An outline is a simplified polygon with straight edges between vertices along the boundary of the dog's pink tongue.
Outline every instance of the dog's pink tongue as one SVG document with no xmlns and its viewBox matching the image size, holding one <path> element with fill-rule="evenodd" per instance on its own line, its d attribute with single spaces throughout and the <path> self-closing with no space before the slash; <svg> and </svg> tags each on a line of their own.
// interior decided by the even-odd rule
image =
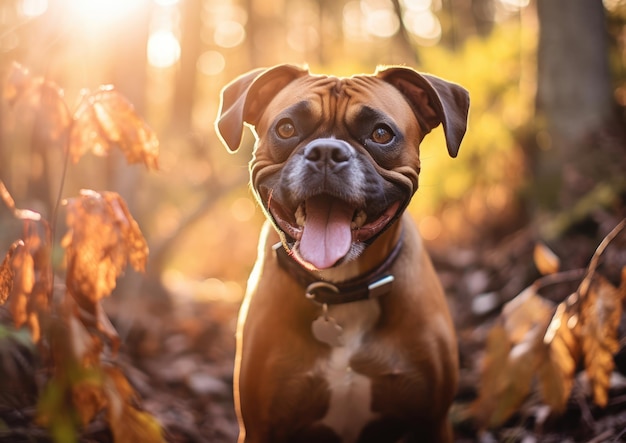
<svg viewBox="0 0 626 443">
<path fill-rule="evenodd" d="M 348 253 L 352 243 L 351 222 L 353 217 L 354 209 L 341 200 L 327 196 L 317 196 L 306 200 L 306 220 L 301 239 L 299 248 L 302 258 L 317 268 L 322 269 L 331 267 L 340 259 Z"/>
</svg>

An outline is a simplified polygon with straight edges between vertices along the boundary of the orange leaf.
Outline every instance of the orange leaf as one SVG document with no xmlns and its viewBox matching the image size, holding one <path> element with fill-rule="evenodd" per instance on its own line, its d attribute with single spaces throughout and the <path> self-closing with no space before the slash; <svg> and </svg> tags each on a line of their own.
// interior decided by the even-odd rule
<svg viewBox="0 0 626 443">
<path fill-rule="evenodd" d="M 504 306 L 498 323 L 489 333 L 481 377 L 479 396 L 472 406 L 472 413 L 480 427 L 501 425 L 505 421 L 516 411 L 529 394 L 536 369 L 540 363 L 538 349 L 552 312 L 552 304 L 537 295 L 534 287 L 530 286 Z"/>
<path fill-rule="evenodd" d="M 38 213 L 18 209 L 16 212 L 19 217 L 23 217 L 24 234 L 23 238 L 24 246 L 30 257 L 28 265 L 32 268 L 32 276 L 26 276 L 30 279 L 27 303 L 27 316 L 26 321 L 31 331 L 33 341 L 38 342 L 40 332 L 39 317 L 48 314 L 49 302 L 52 295 L 52 275 L 50 251 L 51 235 L 48 223 L 43 219 L 37 219 Z"/>
<path fill-rule="evenodd" d="M 23 241 L 19 240 L 11 245 L 0 267 L 0 304 L 3 304 L 8 298 L 13 286 L 14 276 L 12 262 L 13 257 L 18 247 L 23 247 Z"/>
<path fill-rule="evenodd" d="M 560 261 L 557 255 L 549 248 L 545 244 L 541 243 L 537 243 L 534 248 L 533 255 L 534 262 L 537 268 L 542 275 L 554 274 L 558 272 L 560 265 Z"/>
<path fill-rule="evenodd" d="M 148 125 L 136 112 L 132 104 L 120 93 L 111 86 L 103 86 L 94 92 L 84 91 L 78 108 L 74 115 L 74 123 L 70 137 L 70 151 L 73 161 L 77 162 L 84 153 L 90 151 L 97 155 L 106 155 L 112 146 L 118 146 L 123 152 L 130 164 L 142 162 L 149 168 L 158 169 L 158 151 L 159 143 L 155 133 Z"/>
<path fill-rule="evenodd" d="M 98 378 L 86 378 L 71 386 L 72 399 L 75 409 L 79 416 L 83 426 L 88 425 L 91 421 L 100 411 L 106 407 L 107 401 L 103 388 L 103 381 Z"/>
<path fill-rule="evenodd" d="M 162 431 L 161 426 L 153 416 L 146 412 L 138 410 L 134 405 L 136 394 L 121 371 L 113 367 L 104 368 L 107 378 L 105 385 L 105 390 L 108 400 L 108 420 L 116 443 L 132 443 L 140 441 L 144 443 L 165 443 Z"/>
<path fill-rule="evenodd" d="M 94 304 L 99 300 L 109 295 L 116 285 L 116 279 L 123 271 L 128 261 L 138 271 L 144 271 L 148 253 L 147 244 L 136 222 L 130 214 L 123 200 L 118 194 L 111 192 L 99 193 L 83 190 L 79 197 L 67 201 L 67 223 L 69 230 L 62 242 L 66 249 L 67 271 L 66 284 L 72 295 L 81 306 L 86 302 Z"/>
<path fill-rule="evenodd" d="M 52 291 L 52 275 L 49 246 L 51 241 L 50 229 L 46 221 L 36 212 L 16 208 L 13 199 L 1 180 L 0 183 L 0 197 L 16 218 L 23 221 L 24 233 L 23 239 L 17 241 L 12 245 L 0 267 L 0 305 L 10 297 L 10 309 L 17 328 L 27 323 L 31 331 L 33 341 L 37 342 L 40 337 L 39 317 L 42 312 L 47 310 Z"/>
<path fill-rule="evenodd" d="M 24 118 L 24 114 L 29 114 L 35 121 L 38 134 L 53 140 L 59 140 L 66 132 L 69 127 L 71 120 L 70 112 L 64 100 L 63 91 L 53 82 L 40 77 L 33 77 L 28 70 L 18 64 L 14 63 L 8 75 L 3 92 L 4 97 L 13 108 Z"/>
<path fill-rule="evenodd" d="M 66 297 L 66 303 L 68 311 L 66 317 L 66 321 L 69 333 L 68 350 L 73 358 L 85 367 L 98 367 L 100 360 L 100 355 L 103 349 L 103 344 L 98 336 L 90 333 L 87 327 L 77 313 L 78 307 L 72 298 Z"/>
<path fill-rule="evenodd" d="M 582 347 L 584 355 L 585 368 L 591 384 L 595 403 L 602 407 L 606 407 L 610 376 L 614 368 L 613 356 L 619 349 L 619 344 L 617 334 L 622 312 L 622 299 L 624 295 L 623 284 L 620 289 L 616 288 L 600 275 L 595 273 L 592 277 L 586 296 L 581 296 Z"/>
<path fill-rule="evenodd" d="M 538 362 L 536 347 L 538 342 L 538 337 L 536 333 L 529 334 L 524 341 L 516 345 L 512 345 L 502 325 L 496 325 L 489 333 L 485 358 L 481 378 L 479 396 L 477 400 L 471 407 L 472 413 L 480 427 L 501 425 L 519 408 L 530 392 L 532 381 Z"/>
<path fill-rule="evenodd" d="M 579 328 L 578 317 L 571 301 L 577 294 L 573 294 L 566 301 L 559 304 L 550 324 L 544 337 L 540 363 L 538 370 L 538 380 L 540 392 L 545 403 L 558 413 L 564 410 L 571 393 L 576 367 L 580 357 Z"/>
<path fill-rule="evenodd" d="M 504 324 L 509 338 L 514 345 L 520 343 L 530 331 L 538 327 L 545 327 L 548 323 L 553 310 L 553 304 L 537 295 L 536 291 L 534 286 L 529 286 L 516 297 L 504 305 L 501 316 L 504 320 Z"/>
<path fill-rule="evenodd" d="M 101 132 L 97 120 L 93 107 L 89 99 L 89 90 L 81 90 L 81 100 L 77 109 L 74 114 L 74 122 L 70 134 L 69 151 L 73 162 L 77 163 L 80 158 L 86 153 L 90 151 L 96 155 L 101 156 L 107 155 L 110 147 L 108 141 Z"/>
<path fill-rule="evenodd" d="M 12 258 L 11 263 L 13 275 L 13 283 L 10 298 L 10 308 L 13 319 L 17 329 L 27 322 L 28 316 L 27 305 L 29 296 L 34 285 L 34 260 L 25 246 L 18 246 Z"/>
<path fill-rule="evenodd" d="M 76 358 L 86 364 L 94 364 L 98 361 L 100 352 L 102 349 L 102 336 L 107 339 L 111 347 L 112 354 L 115 354 L 119 348 L 120 340 L 117 332 L 104 311 L 100 302 L 91 304 L 80 306 L 71 298 L 67 298 L 66 303 L 71 311 L 71 316 L 68 320 L 72 329 L 72 348 L 73 354 Z"/>
</svg>

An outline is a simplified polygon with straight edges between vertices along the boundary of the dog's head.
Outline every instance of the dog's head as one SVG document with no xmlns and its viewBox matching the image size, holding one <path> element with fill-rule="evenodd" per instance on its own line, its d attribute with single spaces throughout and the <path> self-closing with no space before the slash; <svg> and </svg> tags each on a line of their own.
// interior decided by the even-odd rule
<svg viewBox="0 0 626 443">
<path fill-rule="evenodd" d="M 420 169 L 419 146 L 423 136 L 442 123 L 449 154 L 455 158 L 466 129 L 469 104 L 468 92 L 460 86 L 404 67 L 380 68 L 374 75 L 360 75 L 347 78 L 313 75 L 306 70 L 292 65 L 280 65 L 272 68 L 255 70 L 236 79 L 224 88 L 216 128 L 224 144 L 232 151 L 237 151 L 242 138 L 244 123 L 252 127 L 257 139 L 250 167 L 252 187 L 266 214 L 276 227 L 284 244 L 302 264 L 310 268 L 325 269 L 359 255 L 363 248 L 397 220 L 417 188 Z"/>
</svg>

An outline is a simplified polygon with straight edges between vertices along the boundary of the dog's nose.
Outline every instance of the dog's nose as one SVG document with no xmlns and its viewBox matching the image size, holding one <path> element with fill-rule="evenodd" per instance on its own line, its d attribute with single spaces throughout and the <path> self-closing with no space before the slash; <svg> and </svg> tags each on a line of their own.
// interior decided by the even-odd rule
<svg viewBox="0 0 626 443">
<path fill-rule="evenodd" d="M 308 144 L 305 149 L 304 156 L 307 162 L 319 168 L 328 167 L 332 169 L 339 167 L 347 163 L 351 157 L 351 148 L 349 144 L 342 140 L 330 139 L 318 139 Z"/>
</svg>

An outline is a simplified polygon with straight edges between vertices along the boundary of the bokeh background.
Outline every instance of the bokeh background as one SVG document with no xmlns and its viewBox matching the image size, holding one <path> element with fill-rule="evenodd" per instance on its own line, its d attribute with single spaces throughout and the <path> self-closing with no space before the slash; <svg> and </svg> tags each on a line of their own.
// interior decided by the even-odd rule
<svg viewBox="0 0 626 443">
<path fill-rule="evenodd" d="M 81 90 L 111 83 L 128 98 L 160 138 L 160 168 L 157 172 L 126 165 L 122 155 L 115 152 L 103 159 L 89 154 L 63 172 L 63 147 L 38 135 L 37 119 L 15 104 L 2 103 L 0 125 L 0 175 L 19 206 L 36 210 L 50 217 L 63 180 L 63 197 L 75 196 L 81 188 L 118 191 L 126 201 L 149 242 L 151 253 L 146 277 L 128 277 L 131 287 L 123 294 L 240 300 L 255 253 L 256 241 L 262 217 L 247 187 L 247 166 L 253 141 L 249 132 L 237 155 L 228 154 L 218 140 L 213 127 L 221 88 L 230 80 L 252 68 L 286 62 L 308 65 L 313 72 L 346 75 L 373 72 L 378 64 L 403 64 L 455 81 L 469 89 L 472 99 L 469 128 L 457 159 L 448 158 L 440 128 L 427 137 L 422 150 L 423 170 L 420 189 L 409 207 L 431 247 L 448 244 L 485 246 L 529 225 L 539 238 L 554 239 L 595 210 L 620 211 L 625 188 L 624 109 L 626 102 L 626 2 L 622 0 L 226 0 L 3 0 L 0 4 L 0 68 L 6 74 L 14 61 L 63 88 L 69 108 L 74 109 Z M 11 244 L 15 223 L 8 216 L 0 218 L 0 243 Z"/>
<path fill-rule="evenodd" d="M 452 415 L 457 442 L 475 442 L 481 423 L 468 424 L 466 415 L 455 413 L 481 394 L 480 376 L 489 332 L 503 306 L 539 278 L 539 267 L 533 263 L 534 245 L 543 244 L 539 256 L 565 271 L 586 268 L 597 245 L 626 215 L 626 0 L 0 0 L 0 177 L 19 208 L 37 211 L 54 224 L 53 258 L 56 280 L 53 299 L 63 301 L 65 209 L 60 200 L 78 195 L 81 189 L 117 192 L 124 198 L 147 240 L 150 252 L 145 275 L 129 270 L 103 304 L 123 344 L 115 362 L 140 398 L 141 407 L 157 418 L 171 442 L 234 442 L 237 432 L 232 393 L 235 318 L 256 253 L 257 235 L 264 219 L 248 187 L 248 165 L 254 140 L 248 131 L 237 154 L 229 154 L 213 130 L 222 86 L 250 69 L 282 63 L 307 64 L 312 72 L 344 76 L 373 72 L 380 64 L 402 64 L 460 83 L 471 92 L 469 127 L 457 158 L 449 158 L 440 127 L 422 143 L 420 187 L 408 208 L 419 226 L 447 294 L 455 321 L 460 352 L 460 384 Z M 113 149 L 103 158 L 87 152 L 77 163 L 68 162 L 56 88 L 61 88 L 69 111 L 75 111 L 85 88 L 94 92 L 102 85 L 113 85 L 151 126 L 160 140 L 159 170 L 128 164 L 121 150 Z M 584 400 L 584 383 L 577 383 L 565 416 L 552 422 L 536 397 L 519 408 L 516 418 L 479 440 L 540 442 L 599 441 L 623 438 L 626 420 L 624 383 L 611 387 L 609 407 L 601 411 Z M 0 312 L 0 441 L 51 441 L 35 419 L 44 368 L 25 331 L 14 331 L 6 302 Z M 603 268 L 617 286 L 626 257 L 624 233 L 603 254 Z M 0 253 L 22 236 L 22 223 L 0 202 Z M 105 417 L 101 414 L 81 431 L 81 441 L 113 441 Z M 626 375 L 625 324 L 622 320 L 615 373 Z M 576 288 L 552 284 L 541 296 L 558 303 Z M 49 95 L 23 87 L 38 84 L 43 78 Z M 472 411 L 480 417 L 481 404 Z M 16 62 L 31 74 L 14 67 Z"/>
</svg>

